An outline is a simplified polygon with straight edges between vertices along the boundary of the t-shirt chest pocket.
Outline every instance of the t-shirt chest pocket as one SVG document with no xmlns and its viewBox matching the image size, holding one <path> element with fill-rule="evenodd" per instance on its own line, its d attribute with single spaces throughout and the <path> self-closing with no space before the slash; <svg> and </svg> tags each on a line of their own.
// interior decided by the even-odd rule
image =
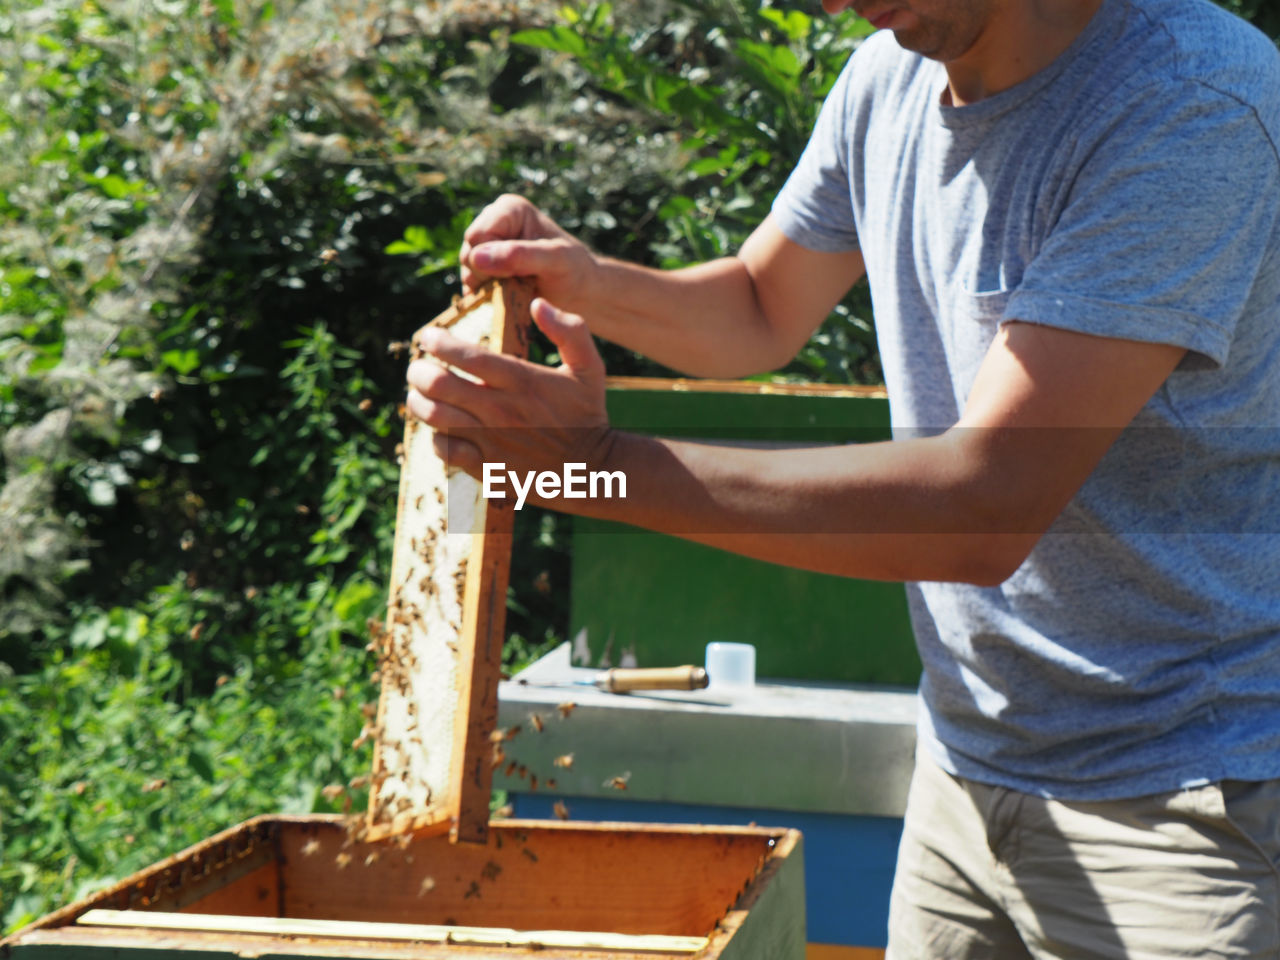
<svg viewBox="0 0 1280 960">
<path fill-rule="evenodd" d="M 946 336 L 948 359 L 956 392 L 957 407 L 962 410 L 969 394 L 974 380 L 1001 323 L 1005 318 L 1005 312 L 1012 290 L 1005 289 L 973 293 L 956 286 L 942 307 Z"/>
</svg>

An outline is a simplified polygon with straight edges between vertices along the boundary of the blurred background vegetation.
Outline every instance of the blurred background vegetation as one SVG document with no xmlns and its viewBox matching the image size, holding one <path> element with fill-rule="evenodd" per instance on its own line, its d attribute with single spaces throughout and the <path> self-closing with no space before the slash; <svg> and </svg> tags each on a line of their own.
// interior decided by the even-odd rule
<svg viewBox="0 0 1280 960">
<path fill-rule="evenodd" d="M 450 302 L 461 231 L 482 206 L 506 190 L 525 193 L 602 252 L 671 267 L 732 252 L 764 214 L 803 146 L 821 100 L 868 25 L 752 0 L 681 0 L 563 7 L 543 0 L 277 0 L 11 0 L 0 13 L 0 931 L 8 930 L 255 813 L 359 809 L 363 794 L 335 788 L 369 769 L 369 749 L 352 749 L 373 690 L 366 622 L 382 618 L 394 518 L 404 358 L 387 351 Z M 562 637 L 567 612 L 568 524 L 551 513 L 521 512 L 509 600 L 507 663 L 514 669 Z M 854 291 L 780 377 L 871 383 L 880 378 L 865 291 Z M 1280 18 L 1263 0 L 1227 3 L 1277 36 Z M 606 347 L 611 373 L 661 373 L 638 357 Z"/>
</svg>

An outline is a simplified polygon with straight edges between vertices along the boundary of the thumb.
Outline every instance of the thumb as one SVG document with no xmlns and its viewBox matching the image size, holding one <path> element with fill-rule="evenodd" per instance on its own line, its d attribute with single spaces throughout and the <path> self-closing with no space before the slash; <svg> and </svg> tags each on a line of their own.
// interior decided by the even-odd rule
<svg viewBox="0 0 1280 960">
<path fill-rule="evenodd" d="M 537 276 L 553 272 L 563 267 L 566 250 L 566 241 L 559 239 L 537 240 L 502 240 L 485 242 L 471 248 L 466 265 L 476 271 L 489 276 L 503 277 L 518 276 Z"/>
<path fill-rule="evenodd" d="M 563 311 L 541 298 L 536 298 L 531 305 L 531 312 L 535 323 L 555 346 L 559 353 L 564 367 L 574 374 L 593 376 L 603 375 L 603 362 L 597 350 L 586 322 L 581 316 Z"/>
</svg>

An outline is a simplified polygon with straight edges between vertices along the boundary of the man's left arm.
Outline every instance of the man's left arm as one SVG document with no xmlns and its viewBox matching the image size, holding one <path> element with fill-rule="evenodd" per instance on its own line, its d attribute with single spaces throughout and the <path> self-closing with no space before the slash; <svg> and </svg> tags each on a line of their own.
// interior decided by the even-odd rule
<svg viewBox="0 0 1280 960">
<path fill-rule="evenodd" d="M 889 580 L 942 580 L 997 584 L 1015 570 L 1119 434 L 1179 362 L 1181 347 L 1099 337 L 1014 321 L 1002 327 L 984 360 L 960 423 L 941 435 L 861 445 L 763 450 L 644 437 L 610 430 L 605 417 L 603 371 L 583 320 L 538 301 L 534 318 L 561 351 L 563 366 L 547 368 L 474 350 L 437 331 L 427 335 L 428 353 L 483 380 L 474 384 L 426 361 L 411 368 L 411 412 L 442 431 L 437 447 L 454 462 L 478 476 L 484 462 L 503 462 L 510 471 L 559 470 L 565 462 L 585 462 L 590 470 L 619 471 L 626 476 L 626 499 L 544 500 L 546 506 L 661 531 L 763 560 L 845 576 Z"/>
</svg>

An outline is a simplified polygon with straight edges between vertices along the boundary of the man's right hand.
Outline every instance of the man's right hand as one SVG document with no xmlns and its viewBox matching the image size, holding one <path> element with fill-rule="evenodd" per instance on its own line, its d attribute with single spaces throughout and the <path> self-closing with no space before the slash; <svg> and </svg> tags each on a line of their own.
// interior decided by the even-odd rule
<svg viewBox="0 0 1280 960">
<path fill-rule="evenodd" d="M 473 291 L 490 277 L 532 277 L 538 294 L 555 306 L 585 318 L 592 333 L 680 372 L 699 377 L 740 377 L 776 369 L 790 361 L 864 269 L 859 251 L 834 253 L 809 250 L 787 239 L 770 214 L 748 239 L 739 254 L 684 268 L 663 271 L 595 254 L 522 196 L 508 194 L 486 207 L 466 230 L 460 256 L 464 286 Z"/>
<path fill-rule="evenodd" d="M 591 306 L 588 292 L 598 266 L 597 258 L 582 242 L 573 237 L 524 197 L 507 193 L 484 208 L 466 230 L 460 252 L 462 282 L 466 290 L 473 291 L 489 278 L 519 276 L 533 278 L 538 294 L 558 307 L 577 313 L 587 313 Z"/>
</svg>

